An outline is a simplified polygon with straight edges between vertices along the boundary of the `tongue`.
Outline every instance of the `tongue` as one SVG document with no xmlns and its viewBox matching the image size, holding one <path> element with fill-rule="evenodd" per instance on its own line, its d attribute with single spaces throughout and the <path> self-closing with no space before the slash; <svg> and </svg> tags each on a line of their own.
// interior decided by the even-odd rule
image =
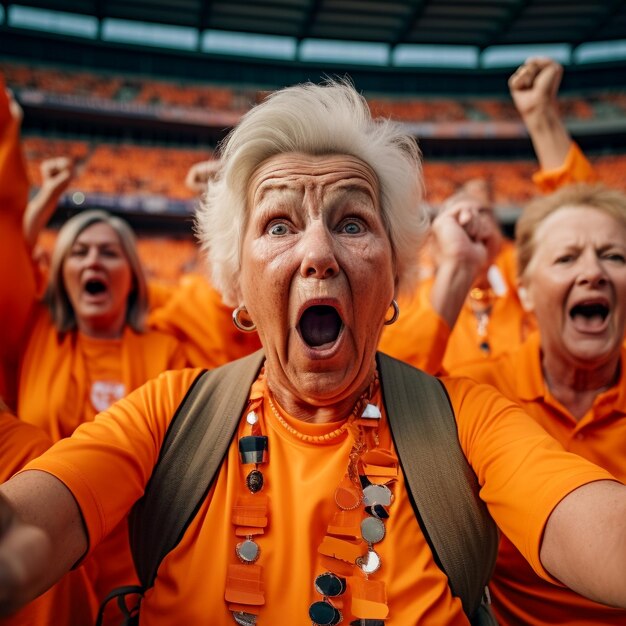
<svg viewBox="0 0 626 626">
<path fill-rule="evenodd" d="M 576 314 L 572 316 L 572 320 L 576 329 L 582 332 L 593 332 L 602 328 L 604 324 L 604 318 L 601 314 L 588 315 Z"/>
<path fill-rule="evenodd" d="M 304 341 L 311 347 L 321 347 L 327 344 L 332 344 L 337 338 L 341 329 L 342 323 L 337 311 L 333 307 L 325 306 L 313 306 L 305 311 L 301 318 L 299 326 L 301 335 Z"/>
</svg>

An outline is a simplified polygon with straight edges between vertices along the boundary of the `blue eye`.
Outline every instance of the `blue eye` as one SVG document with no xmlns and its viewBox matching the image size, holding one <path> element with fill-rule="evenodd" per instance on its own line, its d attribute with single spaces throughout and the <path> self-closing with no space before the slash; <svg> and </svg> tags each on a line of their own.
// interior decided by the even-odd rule
<svg viewBox="0 0 626 626">
<path fill-rule="evenodd" d="M 343 231 L 348 234 L 357 234 L 362 233 L 363 229 L 362 225 L 358 222 L 354 221 L 350 221 L 343 224 Z"/>
<path fill-rule="evenodd" d="M 289 231 L 287 225 L 283 223 L 277 223 L 272 225 L 269 229 L 269 234 L 277 236 L 281 236 L 287 234 Z"/>
</svg>

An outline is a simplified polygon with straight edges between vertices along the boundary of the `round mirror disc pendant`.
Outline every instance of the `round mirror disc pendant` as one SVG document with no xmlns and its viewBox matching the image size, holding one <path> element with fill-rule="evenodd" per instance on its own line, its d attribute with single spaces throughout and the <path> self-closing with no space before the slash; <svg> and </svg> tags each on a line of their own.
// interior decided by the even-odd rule
<svg viewBox="0 0 626 626">
<path fill-rule="evenodd" d="M 385 536 L 385 525 L 381 520 L 374 517 L 367 517 L 361 521 L 361 533 L 363 538 L 367 543 L 372 544 L 380 542 Z"/>
<path fill-rule="evenodd" d="M 254 563 L 259 557 L 260 553 L 260 549 L 258 545 L 251 539 L 246 539 L 246 540 L 237 544 L 236 549 L 236 553 L 238 557 L 242 562 L 247 563 Z"/>
<path fill-rule="evenodd" d="M 355 562 L 358 567 L 366 574 L 371 574 L 375 572 L 380 568 L 381 564 L 381 560 L 379 555 L 373 550 L 368 550 L 366 555 L 358 557 Z"/>
<path fill-rule="evenodd" d="M 370 484 L 363 489 L 363 500 L 366 506 L 371 506 L 378 504 L 385 506 L 390 506 L 392 499 L 392 492 L 386 485 Z"/>
</svg>

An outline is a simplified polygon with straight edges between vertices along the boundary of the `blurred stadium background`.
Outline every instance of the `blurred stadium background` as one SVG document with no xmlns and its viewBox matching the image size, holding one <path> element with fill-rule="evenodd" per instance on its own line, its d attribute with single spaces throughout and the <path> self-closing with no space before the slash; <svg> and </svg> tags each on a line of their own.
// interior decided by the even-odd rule
<svg viewBox="0 0 626 626">
<path fill-rule="evenodd" d="M 272 0 L 66 0 L 11 3 L 3 0 L 0 4 L 0 72 L 24 109 L 23 135 L 33 189 L 40 183 L 39 162 L 50 156 L 71 155 L 77 162 L 77 175 L 57 210 L 56 223 L 78 210 L 97 206 L 124 215 L 140 233 L 140 251 L 151 273 L 169 282 L 195 263 L 191 223 L 196 201 L 183 182 L 188 168 L 195 162 L 211 158 L 217 144 L 244 112 L 276 88 L 307 80 L 318 82 L 328 75 L 348 75 L 367 98 L 374 113 L 399 119 L 418 139 L 424 155 L 428 202 L 436 206 L 466 179 L 481 176 L 492 182 L 498 214 L 510 230 L 521 205 L 536 193 L 530 178 L 536 167 L 531 145 L 508 95 L 507 78 L 525 58 L 536 53 L 551 56 L 566 66 L 560 96 L 565 122 L 606 183 L 626 190 L 626 0 Z M 55 237 L 52 229 L 43 238 L 48 247 Z"/>
</svg>

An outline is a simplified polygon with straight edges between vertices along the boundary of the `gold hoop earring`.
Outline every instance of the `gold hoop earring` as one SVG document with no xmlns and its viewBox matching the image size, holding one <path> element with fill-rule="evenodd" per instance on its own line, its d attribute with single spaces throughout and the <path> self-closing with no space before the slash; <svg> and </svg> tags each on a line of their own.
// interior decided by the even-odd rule
<svg viewBox="0 0 626 626">
<path fill-rule="evenodd" d="M 249 322 L 245 323 L 240 319 L 240 314 L 244 312 L 247 317 L 248 313 L 246 308 L 243 304 L 234 310 L 232 314 L 232 318 L 233 322 L 237 329 L 243 332 L 248 333 L 254 332 L 256 329 L 256 324 L 248 318 Z"/>
<path fill-rule="evenodd" d="M 400 312 L 400 310 L 398 304 L 395 299 L 393 299 L 390 306 L 393 307 L 393 313 L 392 317 L 388 320 L 384 320 L 384 325 L 391 325 L 396 322 L 399 316 Z"/>
</svg>

